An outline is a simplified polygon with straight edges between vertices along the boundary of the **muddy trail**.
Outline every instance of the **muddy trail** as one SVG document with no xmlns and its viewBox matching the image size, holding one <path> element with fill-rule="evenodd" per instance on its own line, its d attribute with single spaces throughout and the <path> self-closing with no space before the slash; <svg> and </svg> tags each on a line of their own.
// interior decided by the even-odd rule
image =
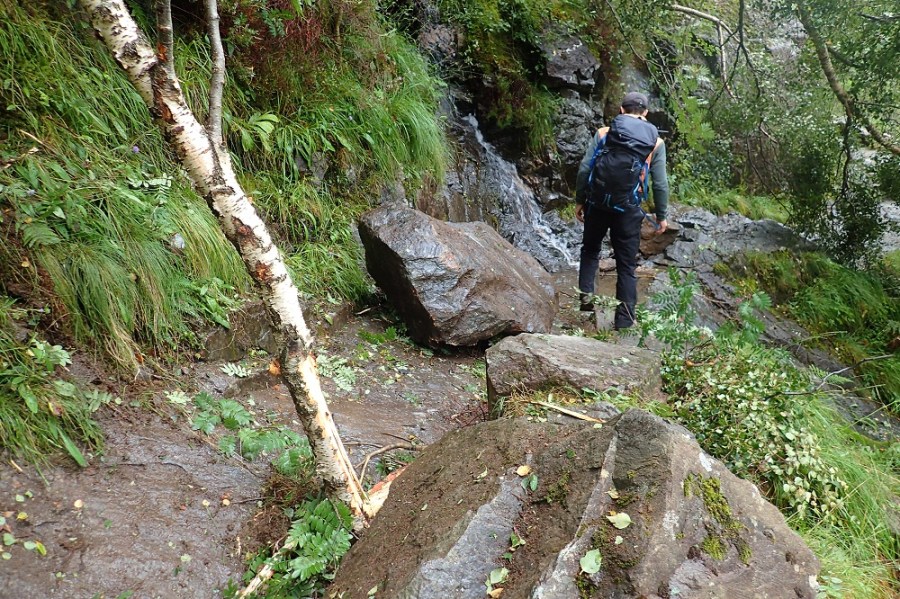
<svg viewBox="0 0 900 599">
<path fill-rule="evenodd" d="M 0 560 L 0 598 L 217 597 L 229 581 L 239 581 L 244 569 L 242 556 L 279 531 L 259 531 L 268 524 L 260 517 L 267 480 L 272 476 L 271 455 L 251 460 L 223 455 L 219 447 L 225 432 L 220 426 L 209 434 L 191 428 L 199 413 L 191 398 L 203 391 L 211 398 L 235 400 L 253 417 L 250 426 L 300 429 L 290 396 L 278 378 L 269 372 L 271 357 L 259 349 L 237 362 L 200 362 L 185 364 L 135 383 L 123 384 L 77 357 L 71 371 L 76 378 L 114 392 L 121 400 L 97 414 L 107 440 L 101 453 L 90 457 L 90 466 L 82 469 L 61 460 L 40 470 L 7 460 L 0 464 L 0 512 L 17 542 L 9 549 L 9 559 Z M 391 445 L 419 446 L 436 442 L 445 432 L 483 420 L 486 414 L 483 349 L 444 351 L 419 347 L 406 339 L 381 305 L 359 314 L 348 313 L 318 334 L 323 382 L 335 420 L 354 463 L 360 466 L 370 452 Z M 562 304 L 554 331 L 592 330 L 595 321 L 577 310 L 574 296 L 575 272 L 556 274 Z M 367 486 L 379 478 L 390 462 L 414 456 L 414 451 L 384 453 L 370 460 L 366 475 Z M 614 273 L 599 277 L 599 293 L 614 294 Z M 643 292 L 653 275 L 647 271 L 641 279 Z M 40 555 L 31 544 L 40 541 L 47 555 Z"/>
</svg>

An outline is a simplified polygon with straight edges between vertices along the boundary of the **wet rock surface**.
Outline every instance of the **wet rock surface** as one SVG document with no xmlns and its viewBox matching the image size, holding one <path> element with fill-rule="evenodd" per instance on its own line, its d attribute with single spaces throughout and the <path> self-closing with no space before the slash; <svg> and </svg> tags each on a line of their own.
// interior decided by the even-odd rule
<svg viewBox="0 0 900 599">
<path fill-rule="evenodd" d="M 649 350 L 604 342 L 592 338 L 557 335 L 521 335 L 504 339 L 487 350 L 485 355 L 487 376 L 488 403 L 492 415 L 500 415 L 503 398 L 515 393 L 527 393 L 535 390 L 561 387 L 575 390 L 590 389 L 600 393 L 622 394 L 653 399 L 660 395 L 660 356 Z M 590 411 L 589 407 L 579 406 L 579 411 Z"/>
<path fill-rule="evenodd" d="M 549 331 L 558 307 L 557 295 L 550 276 L 534 259 L 511 245 L 484 223 L 444 223 L 412 209 L 385 206 L 364 214 L 360 222 L 360 234 L 365 248 L 367 269 L 404 319 L 411 337 L 420 342 L 433 345 L 470 346 L 501 334 Z"/>
<path fill-rule="evenodd" d="M 544 214 L 539 195 L 520 175 L 515 164 L 503 158 L 492 144 L 485 141 L 475 117 L 469 116 L 451 116 L 449 124 L 457 139 L 458 149 L 455 166 L 448 174 L 443 193 L 443 208 L 432 199 L 423 201 L 429 214 L 443 216 L 454 222 L 469 222 L 479 220 L 487 222 L 512 244 L 536 258 L 550 273 L 570 268 L 575 264 L 580 235 L 577 231 L 572 235 L 572 223 L 564 223 L 553 213 Z M 553 194 L 547 194 L 545 202 L 555 202 Z"/>
<path fill-rule="evenodd" d="M 578 167 L 591 140 L 603 121 L 600 107 L 586 101 L 577 92 L 569 90 L 561 92 L 561 99 L 558 106 L 554 124 L 554 129 L 557 152 L 564 184 L 559 190 L 565 192 L 568 197 L 574 196 L 574 185 Z"/>
<path fill-rule="evenodd" d="M 704 453 L 686 430 L 640 410 L 631 410 L 599 429 L 589 424 L 537 424 L 521 420 L 501 420 L 455 431 L 422 453 L 397 481 L 377 520 L 343 560 L 331 590 L 362 599 L 376 585 L 378 597 L 426 597 L 484 598 L 486 580 L 494 568 L 508 567 L 503 596 L 563 599 L 575 597 L 814 597 L 818 562 L 799 537 L 788 528 L 778 510 L 764 500 L 754 486 L 733 476 L 724 466 Z M 594 549 L 599 552 L 601 567 L 593 574 L 582 573 L 581 558 Z M 534 490 L 521 473 L 524 464 L 536 478 Z M 514 533 L 526 543 L 510 551 L 510 535 Z"/>
<path fill-rule="evenodd" d="M 561 87 L 588 92 L 592 91 L 600 72 L 600 64 L 598 59 L 583 41 L 577 37 L 550 30 L 543 33 L 544 41 L 541 45 L 541 49 L 545 63 L 545 74 L 548 85 L 552 87 Z"/>
</svg>

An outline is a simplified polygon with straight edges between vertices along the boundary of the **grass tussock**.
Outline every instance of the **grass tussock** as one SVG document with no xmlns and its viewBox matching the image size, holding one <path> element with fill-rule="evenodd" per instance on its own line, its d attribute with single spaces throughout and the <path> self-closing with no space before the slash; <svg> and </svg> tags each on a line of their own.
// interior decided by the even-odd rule
<svg viewBox="0 0 900 599">
<path fill-rule="evenodd" d="M 840 360 L 849 365 L 853 365 L 865 388 L 865 392 L 879 401 L 895 414 L 900 412 L 900 356 L 896 351 L 900 342 L 900 272 L 892 264 L 890 257 L 872 270 L 865 271 L 849 268 L 833 262 L 821 254 L 805 253 L 796 255 L 783 251 L 770 254 L 750 253 L 738 258 L 732 266 L 731 273 L 741 291 L 751 293 L 760 289 L 770 294 L 781 308 L 817 336 L 813 342 L 835 352 Z"/>
<path fill-rule="evenodd" d="M 56 315 L 78 341 L 101 350 L 122 367 L 133 368 L 143 342 L 161 356 L 191 338 L 188 322 L 201 317 L 224 321 L 229 292 L 248 286 L 242 265 L 204 203 L 177 170 L 143 103 L 103 47 L 85 44 L 76 24 L 53 22 L 44 15 L 13 7 L 5 9 L 4 25 L 0 30 L 0 79 L 7 81 L 0 94 L 5 111 L 0 116 L 0 134 L 8 140 L 3 157 L 10 165 L 0 173 L 3 215 L 10 220 L 17 242 L 0 249 L 7 261 L 29 255 L 34 280 L 44 282 L 63 305 L 65 313 Z"/>
<path fill-rule="evenodd" d="M 26 337 L 16 330 L 14 321 L 27 318 L 28 312 L 15 307 L 13 300 L 0 296 L 0 447 L 9 451 L 12 456 L 20 457 L 37 464 L 46 464 L 53 453 L 59 451 L 66 453 L 81 466 L 86 466 L 87 462 L 81 448 L 98 449 L 102 444 L 102 436 L 98 426 L 91 416 L 95 410 L 113 398 L 107 394 L 95 391 L 88 394 L 58 375 L 70 362 L 70 356 L 62 347 L 50 344 L 35 337 Z"/>
</svg>

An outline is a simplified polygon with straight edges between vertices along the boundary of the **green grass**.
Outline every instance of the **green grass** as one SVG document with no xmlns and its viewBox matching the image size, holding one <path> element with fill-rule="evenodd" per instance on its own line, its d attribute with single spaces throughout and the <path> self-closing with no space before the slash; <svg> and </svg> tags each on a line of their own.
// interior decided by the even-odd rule
<svg viewBox="0 0 900 599">
<path fill-rule="evenodd" d="M 307 176 L 298 166 L 299 161 L 310 163 L 323 157 L 331 163 L 329 178 L 343 193 L 370 194 L 380 186 L 401 179 L 411 193 L 423 185 L 442 181 L 448 160 L 443 124 L 437 113 L 444 84 L 434 76 L 424 58 L 399 32 L 384 26 L 372 3 L 365 2 L 355 5 L 355 15 L 341 15 L 340 37 L 322 38 L 313 48 L 305 47 L 304 27 L 316 22 L 327 31 L 338 7 L 324 4 L 306 10 L 310 21 L 286 22 L 301 31 L 279 37 L 265 34 L 236 56 L 237 70 L 250 63 L 258 72 L 249 86 L 239 87 L 231 93 L 243 95 L 242 101 L 233 101 L 228 114 L 229 145 L 239 158 L 243 170 L 280 176 L 293 183 Z M 203 60 L 191 63 L 186 88 L 197 106 L 204 102 L 209 63 Z M 274 115 L 278 120 L 268 133 L 261 130 L 258 119 L 263 114 Z"/>
<path fill-rule="evenodd" d="M 788 207 L 786 203 L 770 196 L 750 195 L 735 189 L 708 191 L 697 185 L 686 183 L 679 186 L 679 191 L 674 200 L 689 206 L 703 208 L 717 215 L 723 215 L 733 212 L 739 213 L 753 220 L 770 219 L 783 223 L 788 221 L 789 216 Z"/>
<path fill-rule="evenodd" d="M 60 370 L 70 363 L 70 355 L 61 347 L 52 345 L 34 337 L 25 340 L 15 333 L 13 327 L 15 320 L 27 318 L 28 314 L 25 310 L 14 308 L 14 302 L 0 295 L 0 448 L 7 450 L 13 456 L 40 465 L 47 464 L 56 451 L 67 452 L 81 467 L 88 464 L 80 447 L 96 449 L 102 445 L 102 437 L 98 426 L 90 415 L 101 405 L 113 398 L 107 394 L 96 392 L 88 395 L 71 383 L 59 377 Z"/>
<path fill-rule="evenodd" d="M 783 251 L 769 254 L 749 253 L 734 260 L 730 272 L 740 290 L 748 293 L 760 288 L 770 294 L 781 308 L 816 335 L 823 348 L 833 350 L 838 358 L 848 365 L 855 366 L 866 392 L 895 413 L 900 413 L 900 357 L 894 348 L 900 335 L 900 276 L 891 256 L 871 271 L 856 270 L 837 264 L 820 254 L 812 253 L 794 254 Z"/>
<path fill-rule="evenodd" d="M 803 411 L 808 429 L 819 438 L 821 459 L 831 466 L 849 486 L 839 518 L 844 524 L 840 526 L 794 518 L 788 521 L 804 538 L 823 563 L 823 577 L 840 579 L 841 583 L 829 582 L 840 591 L 834 597 L 894 597 L 900 590 L 891 566 L 900 556 L 900 541 L 888 525 L 889 511 L 896 508 L 896 499 L 900 493 L 900 480 L 897 475 L 900 455 L 896 444 L 879 443 L 858 434 L 838 414 L 819 398 L 813 398 L 806 404 Z"/>
<path fill-rule="evenodd" d="M 39 270 L 15 275 L 45 289 L 60 301 L 62 313 L 54 315 L 80 342 L 104 352 L 121 366 L 133 369 L 143 346 L 162 356 L 191 338 L 189 322 L 198 318 L 224 319 L 224 310 L 210 316 L 210 298 L 224 303 L 229 289 L 246 290 L 248 281 L 237 254 L 223 236 L 203 200 L 196 195 L 179 172 L 139 97 L 103 47 L 86 44 L 71 24 L 51 21 L 36 8 L 34 14 L 17 7 L 4 7 L 4 22 L 0 32 L 0 80 L 5 81 L 0 100 L 6 109 L 0 116 L 0 135 L 8 137 L 4 158 L 14 160 L 11 167 L 0 172 L 1 203 L 8 210 L 16 241 L 0 249 L 7 264 L 18 264 L 26 256 Z M 171 247 L 176 233 L 184 239 L 184 249 Z"/>
<path fill-rule="evenodd" d="M 57 309 L 53 318 L 79 341 L 97 349 L 125 368 L 134 368 L 141 352 L 166 355 L 192 341 L 192 324 L 204 319 L 225 324 L 232 294 L 247 291 L 249 280 L 234 249 L 226 242 L 203 200 L 194 193 L 134 89 L 76 11 L 55 22 L 42 3 L 27 8 L 0 0 L 4 19 L 0 31 L 0 137 L 6 141 L 1 159 L 13 161 L 0 175 L 0 206 L 9 243 L 0 248 L 4 283 L 39 290 Z M 276 38 L 260 29 L 255 44 L 271 44 L 271 52 L 236 47 L 224 96 L 226 131 L 240 176 L 271 226 L 304 295 L 359 300 L 370 291 L 352 229 L 355 218 L 379 197 L 381 189 L 400 180 L 410 196 L 441 181 L 448 160 L 443 125 L 436 113 L 442 86 L 412 45 L 396 32 L 383 29 L 372 5 L 364 4 L 345 16 L 339 37 L 322 37 L 310 52 L 295 52 L 291 36 Z M 176 64 L 188 100 L 200 119 L 204 116 L 211 65 L 203 38 L 176 39 Z M 346 5 L 309 8 L 312 21 L 334 27 L 334 18 Z M 312 179 L 299 165 L 325 159 L 329 166 L 324 182 Z M 267 61 L 257 66 L 269 77 L 248 78 L 247 55 Z M 177 235 L 184 239 L 184 248 L 172 247 Z M 28 260 L 29 268 L 12 267 Z"/>
</svg>

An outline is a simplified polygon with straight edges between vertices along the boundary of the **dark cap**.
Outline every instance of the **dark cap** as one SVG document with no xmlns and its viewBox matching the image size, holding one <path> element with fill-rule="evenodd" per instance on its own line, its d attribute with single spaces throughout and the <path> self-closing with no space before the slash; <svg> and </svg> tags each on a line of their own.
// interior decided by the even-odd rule
<svg viewBox="0 0 900 599">
<path fill-rule="evenodd" d="M 622 107 L 635 107 L 643 109 L 647 109 L 649 105 L 648 97 L 642 93 L 633 91 L 625 94 L 621 104 Z"/>
</svg>

